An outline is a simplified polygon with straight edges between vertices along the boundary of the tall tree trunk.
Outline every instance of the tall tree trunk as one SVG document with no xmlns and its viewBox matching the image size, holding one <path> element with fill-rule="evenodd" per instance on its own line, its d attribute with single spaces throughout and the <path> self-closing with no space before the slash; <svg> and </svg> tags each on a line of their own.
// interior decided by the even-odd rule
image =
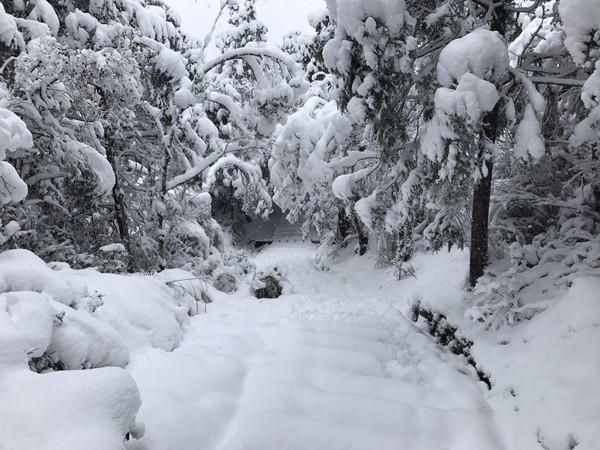
<svg viewBox="0 0 600 450">
<path fill-rule="evenodd" d="M 489 215 L 491 192 L 492 180 L 493 162 L 490 160 L 485 162 L 487 169 L 487 176 L 482 178 L 475 187 L 473 196 L 471 226 L 470 263 L 469 279 L 472 288 L 483 274 L 488 262 L 488 237 Z"/>
<path fill-rule="evenodd" d="M 115 175 L 115 182 L 112 189 L 112 194 L 115 205 L 115 212 L 117 225 L 121 241 L 126 250 L 127 256 L 127 269 L 130 273 L 134 270 L 133 263 L 130 234 L 128 226 L 127 211 L 124 199 L 124 194 L 120 182 L 119 175 L 114 147 L 111 137 L 107 138 L 105 150 L 107 159 Z M 107 133 L 111 133 L 109 129 Z"/>
<path fill-rule="evenodd" d="M 469 280 L 472 287 L 476 284 L 478 279 L 482 276 L 488 263 L 488 249 L 489 215 L 493 170 L 493 161 L 488 159 L 485 163 L 487 174 L 479 180 L 474 189 L 472 207 L 471 230 L 470 261 Z M 498 129 L 500 108 L 498 104 L 494 109 L 484 117 L 484 133 L 486 142 L 482 142 L 479 154 L 481 158 L 486 152 L 487 142 L 495 142 Z M 494 7 L 493 19 L 491 25 L 491 31 L 497 31 L 504 37 L 508 12 L 505 3 L 503 2 Z"/>
<path fill-rule="evenodd" d="M 158 251 L 160 259 L 158 268 L 162 270 L 166 268 L 166 245 L 167 225 L 166 210 L 162 210 L 158 215 L 158 226 L 159 230 L 158 243 Z M 169 150 L 164 143 L 162 144 L 164 155 L 163 166 L 161 175 L 160 196 L 161 200 L 163 203 L 163 208 L 166 208 L 167 192 L 168 170 L 171 158 Z"/>
</svg>

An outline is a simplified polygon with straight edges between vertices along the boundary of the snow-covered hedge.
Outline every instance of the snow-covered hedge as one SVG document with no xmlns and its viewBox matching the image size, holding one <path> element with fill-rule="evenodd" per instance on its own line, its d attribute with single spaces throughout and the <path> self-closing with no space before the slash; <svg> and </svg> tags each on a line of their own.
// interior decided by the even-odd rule
<svg viewBox="0 0 600 450">
<path fill-rule="evenodd" d="M 31 252 L 24 250 L 11 250 L 0 254 L 0 399 L 0 422 L 2 426 L 2 445 L 23 450 L 40 448 L 51 449 L 77 448 L 114 450 L 123 447 L 124 438 L 143 434 L 143 426 L 134 421 L 141 402 L 136 384 L 124 369 L 129 359 L 129 351 L 144 346 L 170 351 L 177 347 L 182 337 L 181 327 L 190 315 L 196 312 L 195 299 L 186 292 L 170 288 L 165 282 L 177 279 L 192 278 L 193 274 L 183 271 L 170 271 L 154 276 L 104 274 L 93 270 L 73 270 L 63 263 L 47 264 Z"/>
</svg>

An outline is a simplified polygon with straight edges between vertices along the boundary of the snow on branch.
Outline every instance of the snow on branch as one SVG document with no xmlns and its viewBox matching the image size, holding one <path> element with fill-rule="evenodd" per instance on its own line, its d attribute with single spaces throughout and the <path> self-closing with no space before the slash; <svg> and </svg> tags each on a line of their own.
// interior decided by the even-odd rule
<svg viewBox="0 0 600 450">
<path fill-rule="evenodd" d="M 297 64 L 291 56 L 278 49 L 258 47 L 245 47 L 236 49 L 229 50 L 221 55 L 206 63 L 203 68 L 203 72 L 205 73 L 231 60 L 252 56 L 271 59 L 276 61 L 286 67 L 292 77 L 302 76 Z"/>
<path fill-rule="evenodd" d="M 219 152 L 215 152 L 202 159 L 201 161 L 181 174 L 176 176 L 172 180 L 168 181 L 166 186 L 167 190 L 171 190 L 192 180 L 202 174 L 206 169 L 210 167 L 222 157 L 224 152 L 220 150 Z"/>
<path fill-rule="evenodd" d="M 207 191 L 216 181 L 216 176 L 217 172 L 228 167 L 234 167 L 240 169 L 245 174 L 246 174 L 250 183 L 258 183 L 262 178 L 262 173 L 259 167 L 253 164 L 244 161 L 233 155 L 227 155 L 222 157 L 214 164 L 210 167 L 204 187 Z"/>
<path fill-rule="evenodd" d="M 370 159 L 374 159 L 378 157 L 377 153 L 372 151 L 349 151 L 348 155 L 336 161 L 334 161 L 329 164 L 332 169 L 336 172 L 342 171 L 343 169 L 350 168 L 356 166 L 360 162 L 364 160 Z"/>
<path fill-rule="evenodd" d="M 354 195 L 354 187 L 362 180 L 368 177 L 379 167 L 377 166 L 367 167 L 355 172 L 338 176 L 333 182 L 332 187 L 333 194 L 338 198 L 342 200 L 350 200 Z"/>
</svg>

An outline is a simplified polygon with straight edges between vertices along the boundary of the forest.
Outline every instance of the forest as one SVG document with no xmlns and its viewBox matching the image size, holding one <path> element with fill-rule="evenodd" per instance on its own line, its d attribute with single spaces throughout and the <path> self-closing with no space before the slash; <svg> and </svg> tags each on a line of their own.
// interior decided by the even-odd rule
<svg viewBox="0 0 600 450">
<path fill-rule="evenodd" d="M 134 350 L 147 346 L 169 353 L 186 341 L 186 327 L 214 302 L 226 304 L 228 296 L 274 287 L 283 298 L 301 290 L 293 278 L 309 272 L 307 267 L 280 269 L 276 245 L 258 257 L 253 229 L 281 214 L 300 231 L 311 251 L 312 270 L 300 286 L 339 273 L 360 277 L 360 264 L 387 294 L 402 297 L 402 330 L 417 326 L 435 346 L 463 361 L 467 372 L 488 391 L 513 394 L 507 375 L 493 360 L 516 335 L 545 337 L 554 348 L 519 349 L 524 375 L 529 360 L 548 370 L 546 352 L 572 352 L 562 340 L 546 337 L 556 320 L 579 336 L 571 357 L 581 356 L 582 364 L 559 358 L 570 369 L 560 379 L 581 383 L 582 393 L 565 393 L 557 404 L 586 403 L 579 410 L 530 425 L 521 442 L 476 436 L 470 441 L 421 441 L 408 448 L 497 449 L 597 449 L 600 416 L 588 389 L 600 364 L 600 352 L 585 349 L 599 336 L 600 310 L 597 300 L 600 260 L 600 1 L 590 0 L 325 0 L 323 9 L 308 16 L 313 34 L 291 31 L 278 46 L 270 44 L 253 0 L 222 0 L 204 40 L 184 33 L 178 13 L 161 0 L 0 0 L 0 329 L 0 384 L 3 370 L 20 381 L 82 369 L 116 390 L 106 398 L 131 398 L 125 406 L 101 406 L 89 423 L 106 423 L 107 440 L 92 448 L 165 449 L 317 448 L 309 440 L 287 447 L 268 440 L 254 447 L 228 441 L 168 447 L 149 430 L 146 439 L 135 417 L 144 399 L 143 384 L 136 377 Z M 14 425 L 12 407 L 0 407 L 0 423 L 12 423 L 13 431 L 0 432 L 0 449 L 47 448 L 22 437 L 38 425 Z M 50 388 L 33 379 L 13 401 L 26 415 Z M 339 431 L 328 448 L 398 448 L 399 441 L 343 440 Z M 48 449 L 85 448 L 79 439 L 103 433 L 91 428 L 63 443 L 64 431 Z M 40 429 L 64 430 L 49 415 L 40 418 Z M 531 393 L 529 415 L 538 414 L 544 402 Z M 446 302 L 443 284 L 449 279 L 453 286 Z M 396 313 L 373 306 L 383 318 Z M 205 51 L 210 43 L 216 44 L 217 56 Z M 110 367 L 106 379 L 93 370 Z M 289 254 L 307 256 L 293 244 Z M 99 386 L 91 398 L 106 396 Z M 364 314 L 357 303 L 353 318 Z M 85 392 L 90 381 L 76 383 Z M 139 446 L 123 440 L 139 437 Z M 217 33 L 217 21 L 227 25 Z"/>
</svg>

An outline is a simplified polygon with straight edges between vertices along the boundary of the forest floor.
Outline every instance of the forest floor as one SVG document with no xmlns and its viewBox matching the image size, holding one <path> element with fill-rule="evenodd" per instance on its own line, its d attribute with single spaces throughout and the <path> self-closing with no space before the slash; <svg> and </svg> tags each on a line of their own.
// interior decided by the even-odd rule
<svg viewBox="0 0 600 450">
<path fill-rule="evenodd" d="M 325 272 L 314 266 L 315 246 L 301 243 L 272 244 L 253 259 L 258 269 L 277 265 L 287 276 L 294 292 L 275 299 L 257 299 L 239 292 L 208 305 L 207 313 L 192 318 L 180 346 L 171 352 L 146 347 L 132 354 L 128 369 L 139 387 L 143 403 L 137 419 L 146 425 L 146 434 L 141 440 L 130 442 L 127 448 L 137 450 L 191 449 L 305 450 L 432 449 L 488 450 L 505 448 L 504 440 L 495 424 L 494 414 L 486 398 L 488 390 L 465 361 L 437 345 L 401 313 L 411 293 L 403 291 L 388 271 L 375 271 L 373 259 L 352 257 Z M 429 262 L 428 277 L 412 280 L 419 285 L 420 296 L 443 293 L 447 296 L 460 295 L 464 264 L 453 264 L 453 259 L 463 260 L 463 253 L 444 254 L 437 264 Z"/>
</svg>

